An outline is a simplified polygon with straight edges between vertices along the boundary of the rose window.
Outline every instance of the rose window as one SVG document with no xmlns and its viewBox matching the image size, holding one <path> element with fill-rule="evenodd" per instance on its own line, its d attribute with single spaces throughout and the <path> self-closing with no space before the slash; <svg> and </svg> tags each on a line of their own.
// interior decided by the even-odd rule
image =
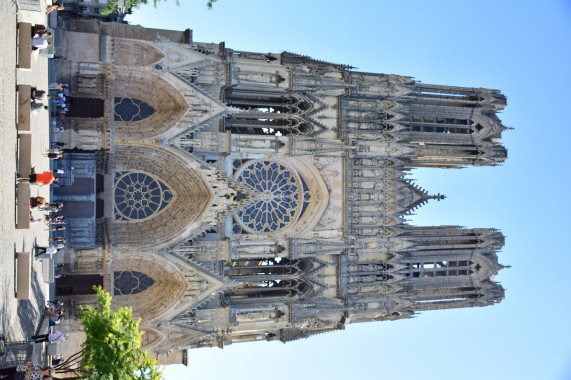
<svg viewBox="0 0 571 380">
<path fill-rule="evenodd" d="M 238 212 L 236 220 L 243 230 L 250 233 L 268 233 L 277 232 L 290 226 L 297 221 L 305 207 L 303 207 L 309 197 L 306 193 L 306 187 L 301 178 L 293 168 L 286 164 L 273 161 L 248 161 L 236 171 L 235 178 L 245 186 L 249 188 L 257 201 L 243 210 Z"/>
<path fill-rule="evenodd" d="M 169 204 L 173 197 L 171 190 L 163 183 L 144 173 L 139 173 L 117 172 L 115 175 L 115 191 L 114 195 L 115 205 L 115 219 L 120 221 L 137 220 L 145 219 L 160 211 Z"/>
</svg>

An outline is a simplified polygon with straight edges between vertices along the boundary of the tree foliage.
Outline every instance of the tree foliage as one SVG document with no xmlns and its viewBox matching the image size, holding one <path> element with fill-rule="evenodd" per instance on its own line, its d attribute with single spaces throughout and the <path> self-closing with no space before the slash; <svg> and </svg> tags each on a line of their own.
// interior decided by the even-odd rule
<svg viewBox="0 0 571 380">
<path fill-rule="evenodd" d="M 78 374 L 83 379 L 117 380 L 153 380 L 161 378 L 162 370 L 141 346 L 143 332 L 139 331 L 139 326 L 141 319 L 134 321 L 132 317 L 132 309 L 125 307 L 114 310 L 110 308 L 112 297 L 99 286 L 94 288 L 97 292 L 98 301 L 99 305 L 95 308 L 88 306 L 78 306 L 82 318 L 86 339 L 82 346 L 81 359 L 82 357 L 81 369 Z"/>
<path fill-rule="evenodd" d="M 128 13 L 133 8 L 138 6 L 142 4 L 148 4 L 150 0 L 125 0 L 125 12 Z M 118 6 L 120 0 L 110 0 L 107 6 L 100 12 L 104 15 L 108 15 L 112 13 Z M 207 8 L 212 9 L 214 3 L 219 0 L 207 0 Z M 156 7 L 161 0 L 152 0 L 153 5 Z M 180 1 L 176 0 L 176 4 L 180 6 Z M 167 0 L 162 0 L 163 1 Z"/>
</svg>

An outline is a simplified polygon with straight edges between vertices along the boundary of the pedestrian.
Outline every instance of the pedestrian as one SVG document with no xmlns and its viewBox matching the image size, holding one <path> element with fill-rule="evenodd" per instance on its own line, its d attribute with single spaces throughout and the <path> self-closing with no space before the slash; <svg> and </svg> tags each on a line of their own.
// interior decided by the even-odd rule
<svg viewBox="0 0 571 380">
<path fill-rule="evenodd" d="M 40 34 L 45 34 L 47 33 L 47 29 L 45 25 L 39 24 L 35 24 L 37 25 L 32 26 L 31 31 L 32 29 L 32 35 L 33 37 L 40 36 Z"/>
<path fill-rule="evenodd" d="M 37 174 L 31 174 L 29 178 L 19 178 L 20 182 L 27 183 L 42 185 L 49 185 L 54 182 L 58 180 L 58 178 L 54 177 L 52 172 L 48 171 L 45 171 L 45 172 Z"/>
<path fill-rule="evenodd" d="M 0 379 L 18 379 L 33 380 L 48 379 L 52 377 L 56 372 L 54 368 L 50 366 L 41 367 L 32 363 L 20 365 L 13 367 L 9 367 L 0 369 Z"/>
<path fill-rule="evenodd" d="M 38 208 L 47 212 L 58 212 L 62 210 L 64 204 L 56 202 L 52 202 L 52 203 L 44 205 L 42 205 L 39 207 Z"/>
<path fill-rule="evenodd" d="M 56 307 L 60 307 L 60 308 L 65 304 L 60 300 L 56 299 L 54 300 L 48 300 L 47 303 L 49 307 L 50 305 L 50 304 Z"/>
<path fill-rule="evenodd" d="M 48 40 L 44 37 L 33 37 L 31 41 L 32 49 L 34 51 L 40 49 L 44 49 L 48 47 L 52 46 L 52 43 L 47 41 Z"/>
<path fill-rule="evenodd" d="M 67 340 L 68 336 L 67 334 L 64 334 L 60 331 L 56 330 L 53 332 L 48 334 L 36 335 L 35 335 L 30 338 L 34 339 L 35 343 L 48 342 L 61 341 L 63 342 Z"/>
<path fill-rule="evenodd" d="M 31 104 L 31 111 L 34 111 L 42 109 L 48 110 L 49 108 L 49 106 L 43 104 L 43 103 L 32 101 Z"/>
<path fill-rule="evenodd" d="M 43 254 L 55 254 L 58 252 L 58 248 L 56 246 L 52 245 L 51 245 L 47 247 L 35 247 L 35 252 L 36 250 L 35 257 L 38 257 Z"/>
<path fill-rule="evenodd" d="M 62 311 L 51 316 L 48 321 L 49 327 L 53 327 L 60 323 L 65 319 L 65 316 L 63 314 L 63 309 Z"/>
<path fill-rule="evenodd" d="M 50 99 L 50 95 L 47 94 L 46 91 L 40 90 L 36 90 L 38 89 L 34 87 L 32 88 L 31 89 L 31 99 L 35 100 L 39 100 L 46 101 Z"/>
<path fill-rule="evenodd" d="M 34 218 L 30 212 L 30 223 L 32 224 L 36 224 L 42 221 L 44 219 L 40 218 Z"/>
<path fill-rule="evenodd" d="M 64 359 L 63 354 L 59 353 L 53 356 L 52 357 L 52 366 L 57 366 L 61 364 L 62 363 Z"/>
<path fill-rule="evenodd" d="M 47 202 L 44 197 L 38 196 L 37 197 L 31 198 L 31 208 L 40 207 L 38 206 L 45 205 Z"/>
<path fill-rule="evenodd" d="M 54 153 L 49 153 L 46 155 L 49 160 L 56 160 L 64 158 L 62 154 Z"/>
<path fill-rule="evenodd" d="M 49 86 L 50 89 L 53 90 L 63 91 L 63 90 L 68 88 L 69 86 L 68 84 L 60 83 L 51 83 Z"/>
<path fill-rule="evenodd" d="M 46 11 L 46 15 L 50 13 L 55 10 L 56 10 L 60 11 L 65 9 L 65 6 L 57 1 L 53 1 L 51 6 L 48 7 Z"/>
</svg>

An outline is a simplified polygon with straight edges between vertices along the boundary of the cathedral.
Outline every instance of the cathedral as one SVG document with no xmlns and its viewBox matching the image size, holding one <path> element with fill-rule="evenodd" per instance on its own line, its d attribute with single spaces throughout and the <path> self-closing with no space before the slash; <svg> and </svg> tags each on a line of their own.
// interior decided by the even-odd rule
<svg viewBox="0 0 571 380">
<path fill-rule="evenodd" d="M 190 29 L 182 32 L 90 20 L 70 20 L 61 34 L 63 60 L 54 61 L 59 80 L 70 84 L 71 107 L 65 118 L 65 136 L 71 148 L 66 154 L 64 186 L 53 189 L 53 200 L 63 202 L 67 222 L 66 277 L 56 280 L 56 295 L 73 306 L 96 303 L 91 286 L 100 285 L 112 294 L 114 306 L 132 306 L 135 316 L 143 318 L 144 347 L 158 354 L 251 341 L 291 341 L 343 328 L 346 324 L 409 318 L 420 311 L 492 305 L 504 299 L 504 288 L 493 280 L 501 268 L 496 252 L 504 245 L 504 236 L 496 229 L 451 226 L 413 226 L 405 218 L 424 204 L 445 198 L 431 194 L 408 178 L 411 168 L 455 168 L 499 165 L 507 158 L 507 150 L 499 143 L 504 127 L 496 114 L 506 106 L 506 98 L 497 90 L 426 84 L 404 76 L 360 72 L 347 65 L 332 63 L 289 52 L 263 53 L 234 50 L 221 44 L 194 42 Z"/>
</svg>

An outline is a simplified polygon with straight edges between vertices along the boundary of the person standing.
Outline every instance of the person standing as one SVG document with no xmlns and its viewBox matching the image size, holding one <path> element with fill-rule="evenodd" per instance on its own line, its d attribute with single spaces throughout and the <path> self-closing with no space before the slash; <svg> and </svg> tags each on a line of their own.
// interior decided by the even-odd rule
<svg viewBox="0 0 571 380">
<path fill-rule="evenodd" d="M 42 255 L 43 254 L 55 254 L 58 252 L 58 248 L 54 245 L 53 244 L 47 247 L 36 247 L 36 250 L 35 257 L 38 257 Z"/>
<path fill-rule="evenodd" d="M 14 379 L 39 380 L 55 375 L 55 369 L 49 366 L 41 367 L 32 363 L 21 365 L 15 367 L 11 367 L 0 369 L 0 379 Z"/>
<path fill-rule="evenodd" d="M 52 46 L 52 43 L 47 41 L 48 40 L 44 37 L 33 37 L 31 41 L 32 49 L 33 50 L 44 49 L 50 46 Z"/>
<path fill-rule="evenodd" d="M 27 182 L 33 184 L 45 185 L 49 185 L 58 180 L 58 178 L 54 177 L 53 173 L 50 171 L 44 171 L 46 172 L 35 174 L 31 174 L 29 178 L 19 178 L 20 181 L 25 183 Z"/>
<path fill-rule="evenodd" d="M 36 335 L 32 336 L 32 340 L 33 338 L 35 343 L 48 342 L 66 341 L 68 337 L 68 335 L 56 330 L 56 331 L 53 332 L 48 334 Z"/>
</svg>

